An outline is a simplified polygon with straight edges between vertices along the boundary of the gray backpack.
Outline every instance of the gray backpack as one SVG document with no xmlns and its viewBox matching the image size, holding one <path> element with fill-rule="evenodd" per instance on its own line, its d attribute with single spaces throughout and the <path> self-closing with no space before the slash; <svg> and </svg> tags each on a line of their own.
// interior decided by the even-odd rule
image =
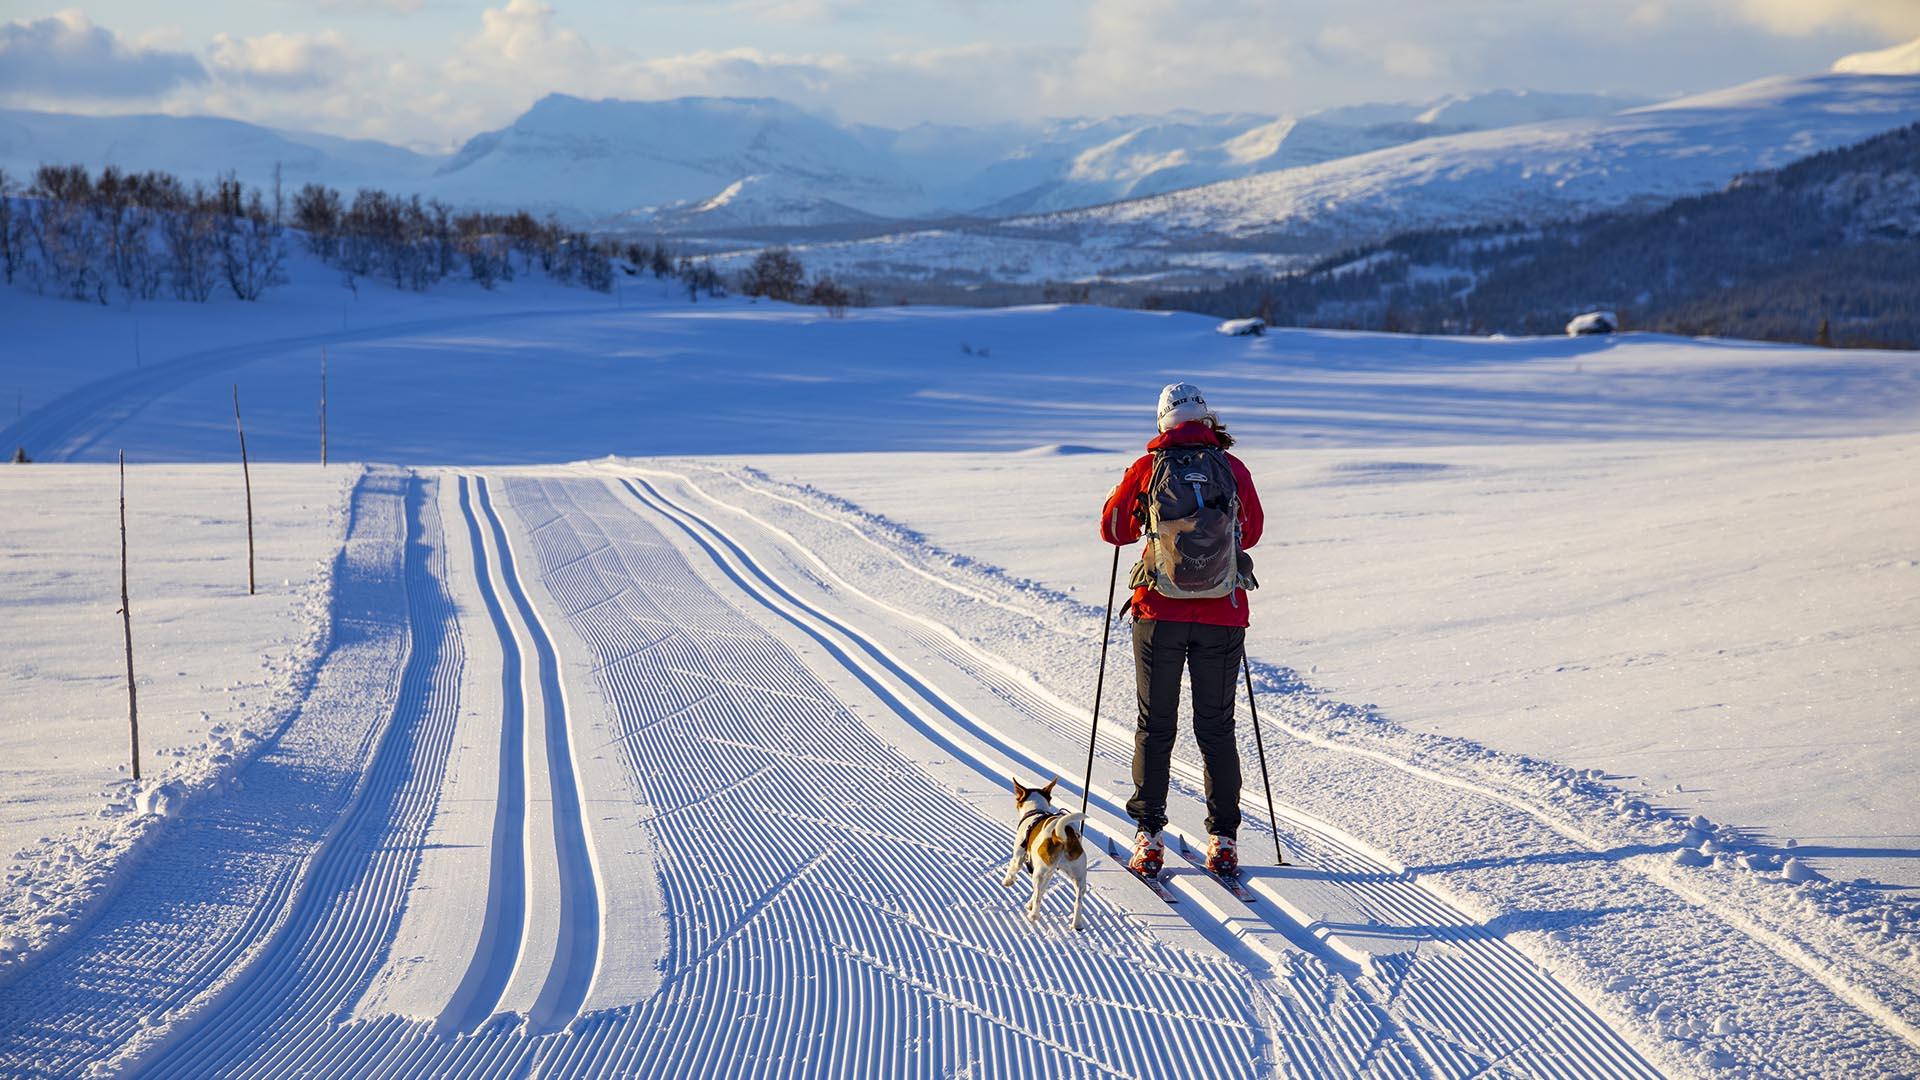
<svg viewBox="0 0 1920 1080">
<path fill-rule="evenodd" d="M 1182 446 L 1155 450 L 1154 466 L 1144 498 L 1146 549 L 1132 573 L 1132 586 L 1146 585 L 1169 598 L 1218 598 L 1232 595 L 1237 587 L 1254 587 L 1249 564 L 1240 549 L 1240 504 L 1235 476 L 1223 450 L 1210 446 Z"/>
</svg>

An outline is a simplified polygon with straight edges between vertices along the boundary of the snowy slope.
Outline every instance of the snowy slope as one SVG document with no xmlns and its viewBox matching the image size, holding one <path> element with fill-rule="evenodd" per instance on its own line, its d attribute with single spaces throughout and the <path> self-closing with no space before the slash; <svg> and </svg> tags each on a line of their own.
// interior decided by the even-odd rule
<svg viewBox="0 0 1920 1080">
<path fill-rule="evenodd" d="M 53 819 L 0 895 L 0 1071 L 63 1075 L 136 1063 L 154 1075 L 275 1074 L 377 1060 L 396 1073 L 627 1075 L 791 1073 L 1441 1076 L 1903 1074 L 1920 1069 L 1920 915 L 1904 892 L 1827 880 L 1911 863 L 1911 552 L 1920 377 L 1908 356 L 1662 338 L 1475 340 L 1300 332 L 1227 340 L 1197 316 L 1076 308 L 811 310 L 733 300 L 692 305 L 649 280 L 605 298 L 538 285 L 403 295 L 363 282 L 357 301 L 307 260 L 261 305 L 154 303 L 123 311 L 0 291 L 8 376 L 35 389 L 26 415 L 0 433 L 48 461 L 9 474 L 0 515 L 35 514 L 0 609 L 54 629 L 1 660 L 14 698 L 59 716 L 57 736 L 10 743 L 11 769 L 67 820 L 109 809 L 166 839 L 133 852 Z M 1076 773 L 1084 759 L 1106 559 L 1085 518 L 1139 436 L 1154 387 L 1178 375 L 1208 387 L 1264 481 L 1272 520 L 1251 655 L 1278 808 L 1249 796 L 1250 905 L 1174 861 L 1169 908 L 1098 856 L 1086 936 L 1065 933 L 1058 892 L 1031 928 L 998 882 L 1011 825 L 1004 778 Z M 333 632 L 291 712 L 250 684 L 219 715 L 228 728 L 280 731 L 222 763 L 192 710 L 234 649 L 301 632 L 298 616 L 202 627 L 234 606 L 231 504 L 199 509 L 234 482 L 229 393 L 239 383 L 258 461 L 311 461 L 319 348 L 328 348 L 335 457 L 418 463 L 361 477 L 343 521 L 316 508 L 311 466 L 262 466 L 276 566 L 346 532 L 326 575 L 285 574 L 278 604 L 320 589 Z M 136 460 L 137 527 L 182 540 L 134 606 L 144 676 L 208 786 L 176 820 L 105 772 L 122 730 L 99 652 L 100 509 L 113 449 Z M 1125 839 L 1126 695 L 1110 685 L 1090 800 L 1096 851 Z M 1198 766 L 1182 745 L 1172 808 L 1177 835 L 1199 840 Z M 1016 492 L 1017 520 L 981 509 Z M 1276 838 L 1297 868 L 1270 867 Z"/>
<path fill-rule="evenodd" d="M 1040 228 L 1120 231 L 1168 238 L 1190 236 L 1333 238 L 1344 244 L 1416 228 L 1504 219 L 1552 217 L 1697 193 L 1722 185 L 1741 172 L 1776 167 L 1816 151 L 1849 144 L 1920 119 L 1920 77 L 1829 75 L 1771 79 L 1602 117 L 1538 124 L 1432 139 L 1315 166 L 1105 207 L 1012 223 Z"/>
<path fill-rule="evenodd" d="M 554 93 L 543 98 L 508 127 L 471 138 L 437 171 L 431 188 L 443 198 L 463 204 L 503 207 L 525 205 L 595 216 L 628 213 L 641 208 L 707 202 L 749 176 L 786 198 L 845 203 L 872 214 L 897 215 L 920 207 L 923 201 L 917 186 L 883 155 L 877 154 L 837 124 L 780 101 L 764 99 L 686 98 L 660 102 L 590 101 Z"/>
<path fill-rule="evenodd" d="M 231 168 L 247 183 L 269 189 L 276 162 L 289 186 L 314 181 L 346 189 L 375 185 L 487 208 L 522 207 L 647 229 L 691 231 L 869 222 L 880 218 L 961 213 L 990 216 L 1078 207 L 1327 160 L 1432 135 L 1546 117 L 1608 113 L 1633 102 L 1606 96 L 1495 91 L 1416 104 L 1361 106 L 1299 117 L 1193 113 L 961 126 L 923 125 L 901 131 L 848 125 L 772 99 L 689 98 L 641 102 L 547 96 L 505 128 L 472 137 L 451 157 L 207 117 L 135 116 L 103 117 L 0 110 L 0 168 L 24 177 L 43 161 L 166 171 L 207 180 Z"/>
<path fill-rule="evenodd" d="M 245 183 L 271 192 L 276 163 L 282 170 L 282 184 L 289 192 L 310 181 L 352 190 L 360 185 L 415 190 L 433 170 L 439 159 L 375 141 L 343 139 L 311 132 L 283 131 L 223 118 L 144 115 L 105 117 L 0 109 L 0 166 L 18 180 L 26 181 L 40 164 L 82 164 L 96 171 L 110 164 L 131 171 L 162 170 L 189 180 L 211 181 L 231 170 Z"/>
<path fill-rule="evenodd" d="M 1035 270 L 1003 275 L 1011 280 L 1147 276 L 1187 266 L 1253 267 L 1280 256 L 1300 261 L 1414 229 L 1572 216 L 1600 209 L 1649 204 L 1720 188 L 1740 173 L 1783 165 L 1812 153 L 1849 144 L 1920 119 L 1920 76 L 1835 74 L 1804 78 L 1780 78 L 1602 116 L 1530 124 L 1423 139 L 1351 156 L 1088 209 L 1015 217 L 976 230 L 900 233 L 871 240 L 809 246 L 802 254 L 808 263 L 850 277 L 867 265 L 908 276 L 959 275 L 986 265 L 970 247 L 1004 242 Z"/>
</svg>

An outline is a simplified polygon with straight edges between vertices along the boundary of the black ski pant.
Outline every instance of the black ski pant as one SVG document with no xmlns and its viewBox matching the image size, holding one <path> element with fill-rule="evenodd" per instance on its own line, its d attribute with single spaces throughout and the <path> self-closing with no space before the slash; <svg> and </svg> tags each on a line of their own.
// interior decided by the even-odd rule
<svg viewBox="0 0 1920 1080">
<path fill-rule="evenodd" d="M 1244 650 L 1245 629 L 1190 622 L 1136 620 L 1133 627 L 1133 651 L 1136 665 L 1138 713 L 1132 773 L 1135 790 L 1126 807 L 1141 829 L 1156 833 L 1166 825 L 1166 805 L 1183 669 L 1190 673 L 1194 734 L 1202 757 L 1208 814 L 1206 825 L 1209 833 L 1234 837 L 1241 821 L 1240 800 L 1242 779 L 1233 708 L 1238 670 Z"/>
</svg>

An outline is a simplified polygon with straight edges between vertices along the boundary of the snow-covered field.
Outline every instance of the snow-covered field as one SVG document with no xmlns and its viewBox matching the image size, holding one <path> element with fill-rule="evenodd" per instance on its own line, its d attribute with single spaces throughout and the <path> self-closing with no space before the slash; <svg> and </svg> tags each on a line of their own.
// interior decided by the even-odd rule
<svg viewBox="0 0 1920 1080">
<path fill-rule="evenodd" d="M 1913 784 L 1920 687 L 1912 646 L 1920 637 L 1920 494 L 1897 478 L 1920 474 L 1920 436 L 1880 438 L 1371 448 L 1246 451 L 1275 531 L 1255 554 L 1263 588 L 1255 602 L 1254 651 L 1290 665 L 1306 683 L 1343 701 L 1370 703 L 1392 722 L 1601 773 L 1637 798 L 1741 827 L 1765 850 L 1802 857 L 1827 874 L 1920 887 L 1920 787 Z M 917 533 L 928 545 L 993 561 L 1015 576 L 1086 602 L 1099 600 L 1108 564 L 1088 541 L 1091 498 L 1113 483 L 1132 455 L 1098 453 L 1060 456 L 852 455 L 747 460 L 769 476 L 825 490 Z M 1028 506 L 1017 543 L 1008 543 L 1003 523 L 978 509 L 1018 490 Z M 1213 398 L 1231 420 L 1231 398 Z"/>
<path fill-rule="evenodd" d="M 33 1076 L 130 1067 L 154 1075 L 354 1073 L 1101 1075 L 1903 1075 L 1920 1071 L 1920 911 L 1899 886 L 1918 886 L 1914 756 L 1920 369 L 1911 356 L 1649 338 L 1490 341 L 1305 332 L 1226 340 L 1197 317 L 1086 309 L 818 311 L 733 301 L 687 306 L 647 284 L 613 298 L 535 287 L 415 299 L 362 283 L 358 302 L 305 263 L 295 285 L 258 306 L 91 308 L 0 290 L 8 378 L 32 392 L 1 440 L 47 462 L 0 473 L 6 658 L 5 729 L 7 838 L 26 837 L 0 909 L 0 1069 Z M 1100 856 L 1086 934 L 1066 933 L 1064 890 L 1031 928 L 997 881 L 1012 822 L 1004 778 L 1079 772 L 1109 553 L 1092 535 L 1092 511 L 1142 437 L 1160 383 L 1198 381 L 1240 435 L 1270 511 L 1251 648 L 1280 812 L 1249 806 L 1250 906 L 1175 860 L 1168 907 Z M 158 746 L 146 792 L 123 781 L 110 459 L 127 449 L 133 527 L 154 546 L 134 566 L 136 656 Z M 1115 668 L 1091 794 L 1095 840 L 1126 842 L 1127 678 Z M 244 597 L 229 393 L 245 399 L 267 595 Z M 320 347 L 328 349 L 331 469 L 313 466 Z M 1198 840 L 1197 770 L 1183 748 L 1173 823 Z M 1297 868 L 1267 866 L 1276 838 Z M 142 364 L 124 371 L 136 319 Z"/>
</svg>

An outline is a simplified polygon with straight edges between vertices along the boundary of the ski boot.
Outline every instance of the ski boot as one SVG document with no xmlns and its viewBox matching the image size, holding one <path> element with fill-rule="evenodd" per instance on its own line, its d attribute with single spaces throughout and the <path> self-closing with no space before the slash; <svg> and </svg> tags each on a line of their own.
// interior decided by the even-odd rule
<svg viewBox="0 0 1920 1080">
<path fill-rule="evenodd" d="M 1234 838 L 1214 834 L 1210 839 L 1206 853 L 1206 864 L 1208 871 L 1223 878 L 1237 878 L 1241 872 Z"/>
<path fill-rule="evenodd" d="M 1136 837 L 1131 856 L 1128 861 L 1128 869 L 1143 877 L 1156 878 L 1162 868 L 1164 856 L 1164 845 L 1158 832 L 1150 833 L 1141 830 Z"/>
</svg>

